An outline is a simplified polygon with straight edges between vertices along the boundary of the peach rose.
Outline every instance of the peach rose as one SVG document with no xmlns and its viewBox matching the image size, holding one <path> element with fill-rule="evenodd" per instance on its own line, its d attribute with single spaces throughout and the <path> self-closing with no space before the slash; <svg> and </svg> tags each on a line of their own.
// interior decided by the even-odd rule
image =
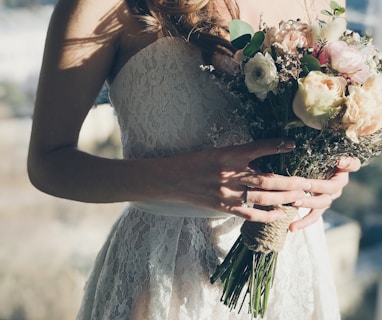
<svg viewBox="0 0 382 320">
<path fill-rule="evenodd" d="M 355 142 L 359 142 L 359 137 L 371 134 L 381 129 L 382 129 L 382 75 L 378 75 L 370 78 L 365 82 L 363 86 L 349 86 L 349 95 L 346 97 L 345 102 L 347 108 L 342 120 L 344 129 L 346 130 L 346 134 L 349 139 Z"/>
<path fill-rule="evenodd" d="M 369 78 L 363 85 L 363 89 L 367 91 L 377 102 L 382 108 L 382 74 L 378 74 Z"/>
<path fill-rule="evenodd" d="M 336 115 L 341 109 L 344 98 L 344 94 L 346 86 L 346 80 L 340 77 L 329 76 L 319 71 L 312 71 L 304 78 L 298 79 L 298 89 L 293 101 L 293 110 L 297 117 L 307 126 L 320 130 L 323 128 L 330 118 Z"/>
<path fill-rule="evenodd" d="M 266 31 L 265 36 L 264 44 L 265 48 L 271 48 L 272 45 L 281 51 L 281 53 L 286 52 L 296 54 L 299 48 L 313 48 L 315 41 L 315 37 L 312 29 L 310 25 L 298 21 L 292 20 L 287 21 L 283 21 L 279 24 L 279 28 L 272 27 Z"/>
</svg>

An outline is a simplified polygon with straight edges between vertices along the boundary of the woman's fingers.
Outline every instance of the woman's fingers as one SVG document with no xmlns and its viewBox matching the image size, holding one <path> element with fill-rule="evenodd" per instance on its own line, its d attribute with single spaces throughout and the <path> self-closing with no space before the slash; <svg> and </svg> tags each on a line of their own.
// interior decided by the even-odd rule
<svg viewBox="0 0 382 320">
<path fill-rule="evenodd" d="M 257 140 L 251 143 L 240 146 L 243 150 L 242 151 L 247 152 L 249 156 L 249 161 L 265 156 L 274 154 L 291 152 L 295 149 L 296 145 L 292 140 L 286 139 L 276 138 L 274 139 L 265 139 Z"/>
<path fill-rule="evenodd" d="M 292 222 L 289 227 L 289 230 L 293 232 L 299 230 L 303 229 L 313 224 L 318 221 L 318 219 L 322 216 L 326 209 L 312 209 L 309 214 L 306 215 L 306 216 L 299 220 Z"/>
<path fill-rule="evenodd" d="M 361 167 L 361 163 L 359 159 L 358 158 L 346 157 L 347 158 L 342 158 L 338 161 L 337 166 L 337 167 L 340 171 L 349 172 L 354 172 L 358 171 Z"/>
<path fill-rule="evenodd" d="M 249 168 L 247 173 L 237 177 L 241 184 L 243 184 L 249 187 L 264 190 L 273 190 L 277 191 L 288 190 L 301 190 L 310 191 L 312 186 L 311 181 L 301 177 L 290 177 L 268 173 L 257 173 Z"/>
<path fill-rule="evenodd" d="M 325 180 L 307 179 L 307 181 L 311 184 L 311 188 L 308 190 L 313 194 L 323 194 L 336 195 L 341 194 L 344 187 L 348 184 L 349 180 L 349 173 L 347 172 L 337 171 L 329 180 Z"/>
<path fill-rule="evenodd" d="M 301 229 L 315 222 L 332 203 L 334 199 L 340 196 L 344 187 L 349 182 L 349 172 L 357 171 L 360 167 L 360 160 L 352 158 L 344 158 L 339 161 L 334 175 L 328 180 L 307 179 L 300 177 L 288 177 L 270 173 L 262 173 L 253 168 L 249 168 L 249 163 L 254 159 L 268 155 L 293 151 L 295 145 L 293 141 L 280 139 L 265 139 L 238 146 L 213 149 L 206 153 L 203 153 L 206 166 L 204 167 L 206 176 L 210 176 L 211 180 L 207 185 L 217 187 L 206 200 L 200 200 L 207 206 L 239 216 L 250 221 L 269 222 L 284 218 L 285 214 L 282 210 L 273 207 L 285 204 L 291 204 L 297 207 L 311 208 L 311 213 L 299 221 L 292 223 L 291 230 Z M 255 205 L 255 207 L 242 205 L 246 202 Z M 306 196 L 308 191 L 311 197 Z"/>
<path fill-rule="evenodd" d="M 337 166 L 338 170 L 334 174 L 329 180 L 324 180 L 306 179 L 311 185 L 309 192 L 314 196 L 310 197 L 307 197 L 296 203 L 293 203 L 294 205 L 309 208 L 326 210 L 324 209 L 330 207 L 333 201 L 338 198 L 342 195 L 343 188 L 348 184 L 349 180 L 349 173 L 359 170 L 361 164 L 359 159 L 349 157 L 347 158 L 343 158 L 339 161 Z"/>
<path fill-rule="evenodd" d="M 268 223 L 282 219 L 286 218 L 286 214 L 280 209 L 276 208 L 268 210 L 255 208 L 242 206 L 236 207 L 229 207 L 225 208 L 225 211 L 247 220 L 249 221 L 258 222 Z"/>
<path fill-rule="evenodd" d="M 230 206 L 238 206 L 242 204 L 242 202 L 247 202 L 255 204 L 259 206 L 267 206 L 287 204 L 293 203 L 305 198 L 307 193 L 300 188 L 295 188 L 295 190 L 288 190 L 284 189 L 276 190 L 264 190 L 257 188 L 252 188 L 245 185 L 236 185 L 233 183 L 227 183 L 220 187 L 218 198 L 220 199 L 220 203 Z"/>
<path fill-rule="evenodd" d="M 267 206 L 287 204 L 296 202 L 300 201 L 305 198 L 305 193 L 303 190 L 283 191 L 284 192 L 266 191 L 249 189 L 247 192 L 246 201 L 255 204 L 259 206 Z"/>
<path fill-rule="evenodd" d="M 293 203 L 294 206 L 303 207 L 303 208 L 320 209 L 325 209 L 330 207 L 335 197 L 329 194 L 317 194 L 313 196 L 307 196 Z"/>
<path fill-rule="evenodd" d="M 293 141 L 289 140 L 284 140 L 279 138 L 277 139 L 271 139 L 257 140 L 253 142 L 240 145 L 218 148 L 210 151 L 210 155 L 213 156 L 208 158 L 212 160 L 214 165 L 220 163 L 222 170 L 232 171 L 243 170 L 248 167 L 249 163 L 257 158 L 273 154 L 290 152 L 295 149 L 295 145 Z"/>
<path fill-rule="evenodd" d="M 266 206 L 286 204 L 292 203 L 305 198 L 306 191 L 310 189 L 311 185 L 306 179 L 299 177 L 288 177 L 272 174 L 257 174 L 254 170 L 248 169 L 247 171 L 235 174 L 224 176 L 224 184 L 220 187 L 218 196 L 223 203 L 229 203 L 229 205 L 237 205 L 233 201 L 247 201 L 260 206 Z"/>
</svg>

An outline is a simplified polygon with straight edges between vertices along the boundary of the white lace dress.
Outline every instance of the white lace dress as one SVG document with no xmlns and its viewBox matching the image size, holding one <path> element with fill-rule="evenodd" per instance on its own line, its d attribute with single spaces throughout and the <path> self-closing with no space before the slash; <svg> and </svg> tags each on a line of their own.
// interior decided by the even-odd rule
<svg viewBox="0 0 382 320">
<path fill-rule="evenodd" d="M 251 319 L 244 307 L 240 314 L 232 312 L 220 302 L 221 285 L 210 285 L 209 277 L 238 236 L 242 220 L 222 213 L 202 210 L 177 204 L 148 202 L 136 202 L 130 204 L 115 223 L 96 260 L 87 284 L 78 320 L 200 320 Z M 248 139 L 226 116 L 232 102 L 213 82 L 207 72 L 202 72 L 199 67 L 202 62 L 199 51 L 181 40 L 173 38 L 161 38 L 133 56 L 119 73 L 110 88 L 111 99 L 118 116 L 121 129 L 125 158 L 134 158 L 167 156 L 190 150 L 198 150 L 212 145 L 216 131 L 223 127 L 227 132 L 223 143 L 237 143 Z M 330 273 L 322 221 L 304 230 L 289 234 L 284 249 L 279 256 L 276 278 L 269 302 L 266 320 L 330 320 L 339 319 L 335 288 Z"/>
</svg>

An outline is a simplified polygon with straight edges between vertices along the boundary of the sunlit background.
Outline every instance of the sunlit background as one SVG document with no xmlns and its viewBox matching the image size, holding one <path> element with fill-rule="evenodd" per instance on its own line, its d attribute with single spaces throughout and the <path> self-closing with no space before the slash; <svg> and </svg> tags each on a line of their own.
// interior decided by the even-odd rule
<svg viewBox="0 0 382 320">
<path fill-rule="evenodd" d="M 41 60 L 46 29 L 55 0 L 0 0 L 0 320 L 74 320 L 82 295 L 82 289 L 93 260 L 111 225 L 122 209 L 123 204 L 103 205 L 85 204 L 52 198 L 37 191 L 29 184 L 26 173 L 26 159 L 36 85 Z M 358 173 L 354 174 L 341 199 L 336 201 L 331 211 L 326 214 L 327 235 L 344 320 L 382 320 L 382 156 Z M 81 147 L 92 152 L 120 158 L 118 129 L 112 108 L 105 103 L 104 94 L 98 102 L 99 106 L 91 111 L 81 134 Z M 382 5 L 380 0 L 347 0 L 347 16 L 350 28 L 373 37 L 378 47 L 382 48 Z"/>
</svg>

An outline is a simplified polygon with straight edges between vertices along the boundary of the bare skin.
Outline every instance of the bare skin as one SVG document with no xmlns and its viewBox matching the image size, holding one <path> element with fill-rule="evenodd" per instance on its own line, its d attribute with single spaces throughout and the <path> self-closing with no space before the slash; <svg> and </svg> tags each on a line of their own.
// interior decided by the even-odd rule
<svg viewBox="0 0 382 320">
<path fill-rule="evenodd" d="M 329 181 L 322 181 L 258 173 L 248 168 L 248 163 L 255 158 L 275 153 L 281 141 L 277 139 L 257 141 L 244 145 L 201 151 L 170 158 L 133 160 L 108 159 L 85 153 L 77 148 L 79 130 L 105 79 L 111 82 L 122 66 L 136 53 L 162 35 L 142 33 L 142 28 L 128 12 L 123 0 L 98 1 L 94 0 L 62 0 L 57 5 L 49 28 L 37 95 L 28 161 L 28 170 L 31 181 L 38 189 L 55 196 L 85 202 L 99 202 L 142 201 L 147 199 L 186 202 L 196 206 L 228 212 L 252 221 L 270 222 L 285 217 L 281 210 L 266 211 L 241 206 L 244 199 L 260 205 L 274 205 L 292 203 L 298 206 L 312 208 L 311 212 L 303 219 L 292 224 L 290 229 L 295 230 L 314 223 L 330 205 L 334 199 L 341 195 L 343 187 L 348 183 L 349 173 L 360 168 L 359 160 L 353 159 L 343 159 L 339 164 L 337 173 Z M 294 146 L 292 141 L 287 141 L 280 152 L 290 152 Z M 314 193 L 312 197 L 305 197 L 305 190 Z M 242 3 L 241 11 L 246 11 Z M 254 188 L 247 192 L 248 187 Z"/>
</svg>

